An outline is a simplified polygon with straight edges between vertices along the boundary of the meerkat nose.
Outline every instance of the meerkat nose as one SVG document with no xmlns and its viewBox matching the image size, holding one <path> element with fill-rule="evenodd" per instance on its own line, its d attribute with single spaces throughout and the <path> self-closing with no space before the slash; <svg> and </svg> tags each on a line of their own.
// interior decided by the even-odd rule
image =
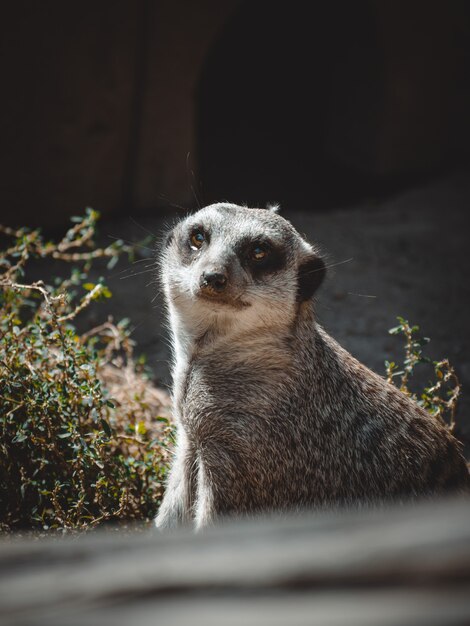
<svg viewBox="0 0 470 626">
<path fill-rule="evenodd" d="M 227 277 L 224 273 L 217 271 L 204 271 L 201 277 L 200 283 L 202 288 L 219 293 L 225 290 L 227 283 Z"/>
</svg>

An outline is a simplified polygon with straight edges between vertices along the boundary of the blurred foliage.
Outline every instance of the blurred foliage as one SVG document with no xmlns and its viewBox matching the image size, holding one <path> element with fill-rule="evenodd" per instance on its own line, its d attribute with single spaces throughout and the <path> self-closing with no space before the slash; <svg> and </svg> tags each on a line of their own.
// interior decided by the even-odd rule
<svg viewBox="0 0 470 626">
<path fill-rule="evenodd" d="M 109 269 L 123 252 L 132 257 L 133 248 L 120 240 L 100 249 L 93 242 L 99 213 L 89 209 L 84 217 L 73 218 L 73 225 L 59 242 L 45 241 L 39 230 L 0 228 L 0 236 L 6 242 L 0 261 L 0 529 L 7 530 L 22 528 L 37 529 L 80 529 L 97 526 L 100 522 L 151 519 L 155 514 L 162 496 L 162 483 L 168 466 L 172 435 L 166 394 L 154 387 L 145 372 L 143 363 L 135 360 L 127 319 L 115 324 L 110 318 L 98 327 L 79 333 L 74 323 L 75 318 L 95 301 L 112 296 L 102 279 L 93 284 L 88 277 L 93 261 L 105 259 Z M 71 272 L 49 284 L 39 281 L 28 283 L 25 279 L 29 261 L 49 258 L 71 264 Z"/>
<path fill-rule="evenodd" d="M 399 324 L 388 332 L 393 335 L 402 335 L 405 340 L 405 354 L 402 366 L 393 362 L 385 361 L 387 381 L 393 383 L 403 392 L 412 398 L 421 406 L 450 430 L 454 429 L 456 412 L 461 390 L 461 386 L 453 367 L 449 363 L 448 359 L 437 361 L 431 359 L 423 354 L 423 348 L 430 342 L 429 338 L 418 335 L 419 325 L 410 325 L 408 321 L 401 317 L 397 317 Z M 420 392 L 413 392 L 410 388 L 410 381 L 416 369 L 419 364 L 427 364 L 433 369 L 435 381 L 430 383 Z"/>
</svg>

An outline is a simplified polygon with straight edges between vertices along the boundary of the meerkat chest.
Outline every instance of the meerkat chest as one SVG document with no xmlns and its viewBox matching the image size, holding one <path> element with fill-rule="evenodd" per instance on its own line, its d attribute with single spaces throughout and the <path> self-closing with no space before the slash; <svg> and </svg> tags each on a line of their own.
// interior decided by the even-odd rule
<svg viewBox="0 0 470 626">
<path fill-rule="evenodd" d="M 233 415 L 261 415 L 266 416 L 274 413 L 282 403 L 281 400 L 288 395 L 289 370 L 285 363 L 281 366 L 266 362 L 264 358 L 244 360 L 232 355 L 232 358 L 213 358 L 195 359 L 187 368 L 180 401 L 180 412 L 183 422 L 189 425 L 202 421 L 210 422 L 229 421 Z"/>
</svg>

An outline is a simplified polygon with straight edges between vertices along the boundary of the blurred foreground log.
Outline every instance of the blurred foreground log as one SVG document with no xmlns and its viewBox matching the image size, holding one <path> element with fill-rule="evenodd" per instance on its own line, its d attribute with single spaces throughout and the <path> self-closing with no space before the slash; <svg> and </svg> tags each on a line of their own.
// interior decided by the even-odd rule
<svg viewBox="0 0 470 626">
<path fill-rule="evenodd" d="M 352 513 L 311 513 L 300 516 L 228 522 L 198 535 L 185 531 L 163 534 L 150 531 L 126 533 L 101 531 L 64 539 L 7 538 L 0 541 L 0 621 L 1 625 L 34 626 L 132 625 L 137 626 L 190 624 L 194 626 L 251 625 L 291 626 L 312 624 L 372 626 L 391 625 L 470 625 L 470 503 L 468 499 L 429 502 L 418 505 Z"/>
</svg>

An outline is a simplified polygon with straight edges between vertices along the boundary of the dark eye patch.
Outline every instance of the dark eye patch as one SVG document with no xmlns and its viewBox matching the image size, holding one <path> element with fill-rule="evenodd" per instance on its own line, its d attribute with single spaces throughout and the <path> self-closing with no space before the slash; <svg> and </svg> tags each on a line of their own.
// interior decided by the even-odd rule
<svg viewBox="0 0 470 626">
<path fill-rule="evenodd" d="M 210 241 L 210 232 L 201 225 L 196 224 L 191 226 L 186 226 L 180 229 L 177 235 L 177 243 L 179 256 L 183 265 L 189 265 L 197 258 L 199 254 Z M 194 246 L 193 236 L 198 244 L 198 246 Z M 198 233 L 202 235 L 202 237 L 197 237 Z"/>
<path fill-rule="evenodd" d="M 197 228 L 192 231 L 189 241 L 190 247 L 193 251 L 200 250 L 204 244 L 207 240 L 205 233 L 201 228 Z"/>
<path fill-rule="evenodd" d="M 264 275 L 273 273 L 282 269 L 286 263 L 286 257 L 283 249 L 277 246 L 267 239 L 261 238 L 257 239 L 246 239 L 240 242 L 237 252 L 243 266 L 248 269 L 255 279 L 264 277 Z"/>
<path fill-rule="evenodd" d="M 192 260 L 195 256 L 210 243 L 210 232 L 205 228 L 202 225 L 196 224 L 187 229 L 183 236 L 185 241 L 182 241 L 182 245 L 189 253 Z"/>
<path fill-rule="evenodd" d="M 192 240 L 197 240 L 201 244 L 206 243 L 204 244 L 209 244 L 210 240 L 210 235 L 209 231 L 200 224 L 196 224 L 189 228 L 190 229 L 186 232 L 186 236 L 189 246 Z"/>
</svg>

